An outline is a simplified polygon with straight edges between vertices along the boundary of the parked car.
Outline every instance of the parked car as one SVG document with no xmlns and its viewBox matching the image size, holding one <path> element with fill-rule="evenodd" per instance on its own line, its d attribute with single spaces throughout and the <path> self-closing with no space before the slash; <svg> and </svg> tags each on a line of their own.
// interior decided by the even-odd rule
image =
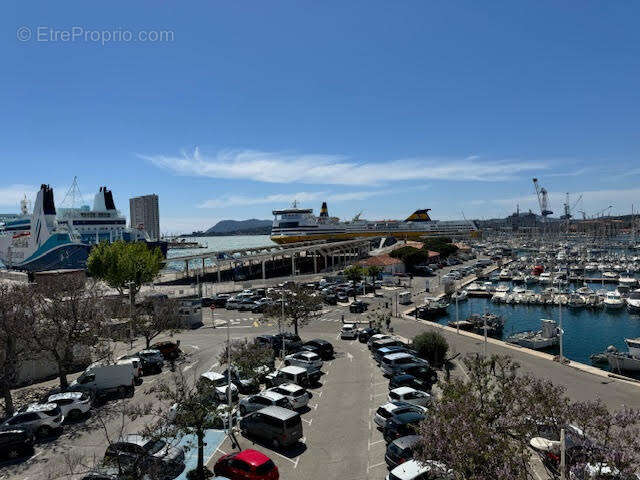
<svg viewBox="0 0 640 480">
<path fill-rule="evenodd" d="M 212 411 L 210 416 L 208 416 L 208 420 L 212 426 L 212 428 L 223 429 L 228 427 L 230 417 L 232 426 L 236 425 L 240 418 L 238 410 L 235 406 L 232 406 L 230 411 L 228 404 L 222 403 L 216 406 L 214 411 Z M 179 404 L 175 403 L 170 406 L 167 418 L 170 422 L 174 423 L 178 417 L 183 413 Z"/>
<path fill-rule="evenodd" d="M 258 394 L 246 397 L 240 400 L 239 405 L 239 412 L 244 416 L 249 413 L 256 411 L 269 406 L 276 406 L 294 410 L 292 405 L 288 398 L 278 393 L 271 391 L 265 391 Z"/>
<path fill-rule="evenodd" d="M 286 366 L 271 373 L 266 376 L 265 382 L 268 387 L 277 386 L 284 383 L 294 383 L 306 389 L 310 384 L 309 375 L 307 369 L 296 366 Z"/>
<path fill-rule="evenodd" d="M 165 360 L 173 360 L 177 359 L 180 355 L 181 351 L 178 344 L 174 342 L 168 341 L 161 341 L 163 342 L 158 342 L 151 345 L 151 349 L 159 350 Z"/>
<path fill-rule="evenodd" d="M 416 357 L 408 352 L 401 351 L 392 353 L 382 356 L 380 360 L 380 364 L 383 374 L 387 376 L 391 376 L 400 370 L 400 366 L 411 364 L 416 362 Z"/>
<path fill-rule="evenodd" d="M 353 324 L 343 324 L 341 328 L 340 337 L 343 339 L 348 339 L 352 340 L 357 338 L 358 336 L 358 331 L 355 325 Z"/>
<path fill-rule="evenodd" d="M 227 382 L 227 377 L 217 372 L 208 371 L 201 374 L 197 383 L 197 387 L 200 392 L 204 394 L 213 396 L 213 400 L 221 402 L 226 402 L 228 399 L 228 388 L 231 388 L 231 398 L 232 402 L 238 402 L 238 388 L 233 383 L 229 386 Z"/>
<path fill-rule="evenodd" d="M 297 410 L 306 406 L 310 398 L 309 394 L 305 388 L 293 383 L 284 383 L 269 389 L 268 391 L 276 392 L 288 398 L 293 409 Z"/>
<path fill-rule="evenodd" d="M 39 437 L 48 437 L 53 433 L 61 430 L 64 418 L 61 411 L 60 407 L 54 403 L 34 403 L 21 408 L 11 417 L 0 425 L 0 430 L 18 428 L 26 430 Z"/>
<path fill-rule="evenodd" d="M 302 342 L 299 336 L 292 333 L 285 332 L 274 335 L 273 346 L 276 353 L 280 353 L 283 349 L 283 345 L 284 347 L 285 353 L 294 353 L 300 351 L 302 348 Z"/>
<path fill-rule="evenodd" d="M 378 329 L 374 328 L 363 328 L 358 334 L 358 338 L 359 342 L 364 343 L 368 342 L 369 338 L 373 335 L 375 334 L 379 334 L 380 332 Z"/>
<path fill-rule="evenodd" d="M 438 380 L 437 371 L 430 367 L 426 361 L 422 361 L 417 363 L 401 365 L 397 375 L 410 375 L 414 377 L 417 385 L 423 384 L 424 388 L 413 387 L 425 391 L 431 390 L 431 388 Z"/>
<path fill-rule="evenodd" d="M 119 358 L 116 362 L 119 365 L 130 365 L 133 370 L 134 379 L 136 384 L 142 383 L 143 370 L 142 366 L 142 362 L 137 356 L 131 355 L 126 355 Z"/>
<path fill-rule="evenodd" d="M 453 480 L 452 472 L 439 462 L 429 461 L 422 463 L 415 460 L 410 460 L 395 467 L 387 476 L 387 480 L 423 480 L 427 479 L 432 480 Z"/>
<path fill-rule="evenodd" d="M 416 405 L 423 406 L 427 406 L 431 401 L 431 395 L 426 392 L 424 392 L 407 386 L 394 389 L 389 392 L 388 399 L 389 402 L 396 401 L 402 401 Z"/>
<path fill-rule="evenodd" d="M 338 300 L 338 296 L 334 294 L 330 293 L 322 293 L 322 298 L 325 303 L 332 306 L 337 304 Z"/>
<path fill-rule="evenodd" d="M 378 333 L 371 335 L 368 340 L 367 343 L 368 348 L 371 350 L 373 349 L 374 343 L 380 340 L 391 338 L 391 336 L 386 334 Z"/>
<path fill-rule="evenodd" d="M 238 308 L 239 311 L 252 311 L 255 306 L 256 306 L 256 302 L 251 298 L 245 298 L 240 301 Z"/>
<path fill-rule="evenodd" d="M 226 304 L 231 295 L 227 294 L 221 293 L 216 295 L 213 298 L 213 305 L 217 308 L 225 308 Z"/>
<path fill-rule="evenodd" d="M 279 480 L 279 474 L 278 469 L 270 458 L 260 452 L 251 449 L 247 449 L 239 452 L 225 455 L 218 460 L 214 466 L 214 474 L 232 479 L 253 480 Z"/>
<path fill-rule="evenodd" d="M 29 428 L 9 427 L 4 430 L 0 430 L 0 456 L 6 459 L 13 460 L 20 457 L 28 455 L 33 453 L 34 437 L 33 433 Z"/>
<path fill-rule="evenodd" d="M 393 345 L 388 347 L 383 347 L 376 350 L 373 356 L 376 363 L 380 363 L 383 357 L 390 354 L 397 353 L 406 353 L 410 352 L 409 346 L 403 345 Z"/>
<path fill-rule="evenodd" d="M 231 381 L 238 389 L 241 394 L 248 394 L 255 393 L 259 391 L 260 383 L 258 376 L 251 378 L 243 378 L 239 371 L 237 367 L 233 366 L 232 367 L 229 373 Z M 221 374 L 222 376 L 227 377 L 228 373 L 226 368 Z"/>
<path fill-rule="evenodd" d="M 322 360 L 329 360 L 334 358 L 334 350 L 333 345 L 329 342 L 325 340 L 321 339 L 313 339 L 308 341 L 303 344 L 302 349 L 308 351 L 315 353 L 320 356 Z"/>
<path fill-rule="evenodd" d="M 339 291 L 339 292 L 336 293 L 336 298 L 337 302 L 343 303 L 347 303 L 349 300 L 349 298 L 347 294 Z"/>
<path fill-rule="evenodd" d="M 307 351 L 303 351 L 288 355 L 284 358 L 284 364 L 288 366 L 289 365 L 299 366 L 307 369 L 309 373 L 313 373 L 320 370 L 322 368 L 323 362 L 319 355 L 315 353 Z"/>
<path fill-rule="evenodd" d="M 271 299 L 267 298 L 262 298 L 254 302 L 254 306 L 251 308 L 252 313 L 264 313 L 267 309 L 269 307 L 273 304 L 272 303 Z"/>
<path fill-rule="evenodd" d="M 368 305 L 366 302 L 360 301 L 354 301 L 349 307 L 350 314 L 351 313 L 363 313 L 368 309 Z"/>
<path fill-rule="evenodd" d="M 146 349 L 140 351 L 136 354 L 142 363 L 142 367 L 144 374 L 157 373 L 161 373 L 164 365 L 164 358 L 159 350 L 153 349 Z"/>
<path fill-rule="evenodd" d="M 166 474 L 166 478 L 173 478 L 184 469 L 185 452 L 183 448 L 169 445 L 166 441 L 159 439 L 150 439 L 140 435 L 134 434 L 130 434 L 123 437 L 117 441 L 109 444 L 105 453 L 105 461 L 112 461 L 120 463 L 124 463 L 137 466 L 145 473 L 151 473 L 156 475 L 159 473 Z"/>
<path fill-rule="evenodd" d="M 408 412 L 393 417 L 386 422 L 383 432 L 384 440 L 389 443 L 398 438 L 408 435 L 412 435 L 417 433 L 417 428 L 420 422 L 426 418 L 424 414 L 413 412 Z"/>
<path fill-rule="evenodd" d="M 275 449 L 291 446 L 299 441 L 303 436 L 303 432 L 301 418 L 299 414 L 292 410 L 275 406 L 271 406 L 252 413 L 243 418 L 240 422 L 240 429 L 243 436 L 248 436 L 257 437 L 267 442 Z"/>
<path fill-rule="evenodd" d="M 66 419 L 75 420 L 80 418 L 88 413 L 91 407 L 91 396 L 86 392 L 75 392 L 71 391 L 67 392 L 59 393 L 49 396 L 46 403 L 50 403 L 58 405 L 64 418 Z"/>
<path fill-rule="evenodd" d="M 421 438 L 419 435 L 408 435 L 396 439 L 390 443 L 387 447 L 385 455 L 385 460 L 389 469 L 393 469 L 399 465 L 413 459 L 413 450 Z"/>
<path fill-rule="evenodd" d="M 425 413 L 425 408 L 423 407 L 400 401 L 393 401 L 380 406 L 376 411 L 374 418 L 374 422 L 379 428 L 384 428 L 388 420 L 395 416 L 410 412 L 421 413 Z"/>
</svg>

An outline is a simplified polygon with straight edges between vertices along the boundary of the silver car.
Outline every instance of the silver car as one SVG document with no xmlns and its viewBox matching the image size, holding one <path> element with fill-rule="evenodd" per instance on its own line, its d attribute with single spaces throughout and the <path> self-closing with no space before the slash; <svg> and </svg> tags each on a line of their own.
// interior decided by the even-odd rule
<svg viewBox="0 0 640 480">
<path fill-rule="evenodd" d="M 13 427 L 23 428 L 41 437 L 46 437 L 52 434 L 53 432 L 62 428 L 62 423 L 64 419 L 60 407 L 54 403 L 45 403 L 43 404 L 31 404 L 18 410 L 13 416 L 0 425 L 0 428 Z"/>
<path fill-rule="evenodd" d="M 319 370 L 323 367 L 323 362 L 321 358 L 318 354 L 312 352 L 306 351 L 302 351 L 300 352 L 294 353 L 286 356 L 284 360 L 285 365 L 289 365 L 298 366 L 306 369 L 310 372 L 314 372 Z"/>
<path fill-rule="evenodd" d="M 296 409 L 304 408 L 308 404 L 310 397 L 306 389 L 296 384 L 290 383 L 284 383 L 269 389 L 266 391 L 275 392 L 288 398 L 293 408 Z"/>
<path fill-rule="evenodd" d="M 244 416 L 252 412 L 271 406 L 276 406 L 293 410 L 291 403 L 287 397 L 278 393 L 271 391 L 265 391 L 258 394 L 247 397 L 242 399 L 239 404 L 239 410 L 242 416 Z"/>
</svg>

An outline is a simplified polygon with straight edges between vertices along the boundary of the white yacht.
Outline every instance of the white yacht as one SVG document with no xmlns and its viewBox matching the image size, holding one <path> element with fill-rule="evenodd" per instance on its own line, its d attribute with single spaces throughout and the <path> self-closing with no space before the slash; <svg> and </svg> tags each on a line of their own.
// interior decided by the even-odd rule
<svg viewBox="0 0 640 480">
<path fill-rule="evenodd" d="M 504 341 L 519 345 L 523 347 L 536 350 L 540 350 L 556 346 L 559 342 L 559 337 L 557 324 L 554 320 L 546 319 L 542 319 L 542 330 L 538 331 L 529 331 L 517 333 L 509 337 Z"/>
<path fill-rule="evenodd" d="M 552 277 L 550 272 L 544 272 L 539 275 L 539 283 L 542 284 L 551 284 L 552 282 Z"/>
<path fill-rule="evenodd" d="M 640 313 L 640 289 L 630 292 L 629 296 L 626 300 L 627 306 L 627 310 L 631 313 L 637 314 Z"/>
<path fill-rule="evenodd" d="M 607 358 L 612 371 L 629 371 L 636 372 L 640 371 L 640 338 L 630 339 L 626 338 L 625 342 L 628 348 L 628 353 L 626 353 L 615 351 L 607 351 Z"/>
<path fill-rule="evenodd" d="M 606 309 L 611 310 L 617 310 L 623 308 L 625 304 L 625 302 L 619 292 L 615 291 L 607 292 L 604 298 L 603 303 Z"/>
</svg>

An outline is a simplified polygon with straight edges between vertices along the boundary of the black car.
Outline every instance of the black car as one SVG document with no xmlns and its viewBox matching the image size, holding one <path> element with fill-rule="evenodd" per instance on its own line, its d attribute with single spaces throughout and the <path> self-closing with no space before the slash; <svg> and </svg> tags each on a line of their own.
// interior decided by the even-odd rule
<svg viewBox="0 0 640 480">
<path fill-rule="evenodd" d="M 410 363 L 412 364 L 400 365 L 398 374 L 400 375 L 407 374 L 413 376 L 418 381 L 423 383 L 430 390 L 431 386 L 437 383 L 438 379 L 436 371 L 425 363 Z M 426 389 L 422 388 L 420 389 L 424 391 Z"/>
<path fill-rule="evenodd" d="M 214 298 L 208 297 L 202 297 L 201 300 L 201 306 L 207 308 L 212 306 L 213 304 L 214 306 Z"/>
<path fill-rule="evenodd" d="M 260 385 L 259 378 L 243 378 L 237 368 L 233 367 L 230 372 L 230 377 L 231 381 L 238 389 L 241 394 L 247 394 L 258 393 Z M 220 373 L 225 377 L 227 377 L 227 369 Z"/>
<path fill-rule="evenodd" d="M 408 412 L 393 417 L 388 420 L 384 428 L 383 435 L 385 441 L 389 443 L 396 439 L 404 436 L 416 434 L 419 423 L 426 418 L 424 414 L 413 412 Z"/>
<path fill-rule="evenodd" d="M 217 308 L 224 308 L 226 305 L 227 301 L 230 297 L 230 295 L 228 294 L 217 294 L 213 299 L 213 305 Z"/>
<path fill-rule="evenodd" d="M 394 375 L 390 380 L 388 388 L 390 390 L 401 387 L 406 386 L 419 390 L 423 390 L 424 392 L 426 386 L 424 382 L 418 379 L 412 375 L 406 374 Z"/>
<path fill-rule="evenodd" d="M 368 309 L 368 305 L 366 302 L 360 301 L 354 301 L 349 307 L 350 314 L 351 313 L 363 313 Z"/>
<path fill-rule="evenodd" d="M 7 459 L 15 459 L 33 453 L 34 435 L 26 429 L 22 428 L 8 428 L 10 429 L 0 430 L 0 456 L 1 456 Z"/>
<path fill-rule="evenodd" d="M 325 303 L 329 305 L 336 305 L 338 301 L 338 297 L 334 294 L 322 294 L 322 297 Z"/>
<path fill-rule="evenodd" d="M 328 360 L 334 358 L 334 350 L 333 345 L 329 342 L 325 340 L 319 339 L 313 339 L 306 342 L 302 345 L 302 350 L 310 351 L 317 354 L 324 360 Z"/>
<path fill-rule="evenodd" d="M 345 293 L 341 292 L 337 292 L 336 297 L 337 302 L 345 303 L 348 302 L 349 298 Z"/>
<path fill-rule="evenodd" d="M 291 333 L 280 333 L 273 336 L 273 347 L 276 353 L 282 352 L 284 346 L 285 353 L 294 353 L 300 351 L 302 348 L 303 344 L 299 336 Z"/>
<path fill-rule="evenodd" d="M 385 460 L 390 470 L 393 469 L 400 464 L 412 459 L 413 457 L 413 450 L 421 438 L 419 435 L 408 435 L 397 439 L 390 443 L 387 447 L 385 456 Z"/>
<path fill-rule="evenodd" d="M 364 328 L 359 332 L 358 337 L 359 342 L 363 343 L 367 343 L 369 339 L 372 335 L 381 333 L 379 329 L 373 328 Z"/>
</svg>

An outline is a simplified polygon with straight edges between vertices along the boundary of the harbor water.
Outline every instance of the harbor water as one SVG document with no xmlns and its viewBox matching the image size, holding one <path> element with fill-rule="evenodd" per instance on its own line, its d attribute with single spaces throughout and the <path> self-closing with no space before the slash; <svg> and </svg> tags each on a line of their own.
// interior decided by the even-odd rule
<svg viewBox="0 0 640 480">
<path fill-rule="evenodd" d="M 623 339 L 640 337 L 640 316 L 629 314 L 626 308 L 615 310 L 581 308 L 573 309 L 562 306 L 562 321 L 564 333 L 563 352 L 566 357 L 572 360 L 591 365 L 590 355 L 604 351 L 609 345 L 613 345 L 622 352 L 628 351 Z M 541 319 L 552 319 L 559 323 L 560 317 L 560 308 L 556 305 L 499 304 L 491 302 L 489 298 L 471 298 L 458 304 L 458 317 L 462 321 L 472 314 L 494 313 L 501 316 L 505 322 L 502 336 L 503 340 L 514 333 L 524 331 L 541 329 Z M 443 325 L 456 320 L 456 306 L 453 302 L 447 309 L 447 314 L 436 320 Z M 614 290 L 617 285 L 607 285 L 591 284 L 592 289 L 601 289 Z"/>
</svg>

